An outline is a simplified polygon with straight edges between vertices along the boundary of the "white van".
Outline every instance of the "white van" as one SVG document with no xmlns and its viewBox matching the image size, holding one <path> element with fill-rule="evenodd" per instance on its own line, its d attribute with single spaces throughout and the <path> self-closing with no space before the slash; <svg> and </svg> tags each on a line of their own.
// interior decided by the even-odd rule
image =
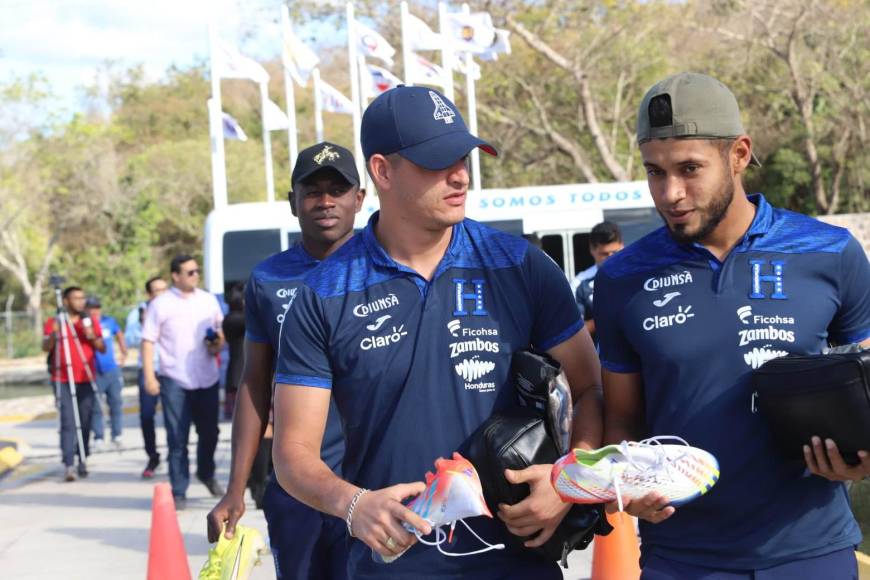
<svg viewBox="0 0 870 580">
<path fill-rule="evenodd" d="M 596 223 L 606 220 L 619 224 L 627 245 L 662 224 L 655 210 L 645 181 L 621 183 L 579 184 L 498 189 L 486 189 L 468 194 L 467 216 L 512 234 L 537 237 L 543 250 L 557 262 L 569 278 L 590 266 L 593 262 L 588 250 L 588 233 Z M 288 248 L 300 237 L 298 222 L 292 215 L 287 200 L 270 202 L 234 204 L 213 210 L 207 217 L 204 242 L 204 263 L 206 288 L 211 292 L 221 294 L 235 283 L 246 281 L 253 267 L 265 257 Z M 356 217 L 355 228 L 362 229 L 378 206 L 377 197 L 369 194 L 360 213 Z"/>
</svg>

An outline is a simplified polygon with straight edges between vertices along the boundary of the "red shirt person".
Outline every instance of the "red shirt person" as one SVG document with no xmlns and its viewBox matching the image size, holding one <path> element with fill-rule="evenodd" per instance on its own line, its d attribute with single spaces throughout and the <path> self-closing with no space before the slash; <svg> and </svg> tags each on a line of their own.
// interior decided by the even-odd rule
<svg viewBox="0 0 870 580">
<path fill-rule="evenodd" d="M 72 286 L 63 291 L 63 301 L 68 322 L 62 334 L 59 322 L 51 317 L 44 326 L 43 350 L 49 353 L 49 363 L 53 382 L 58 385 L 57 394 L 60 398 L 61 429 L 60 434 L 63 461 L 65 468 L 64 479 L 72 482 L 77 476 L 73 465 L 77 449 L 79 454 L 78 477 L 86 477 L 88 473 L 84 459 L 87 455 L 95 397 L 90 378 L 95 376 L 95 351 L 104 352 L 105 346 L 99 321 L 85 316 L 85 294 L 81 288 Z M 71 365 L 73 386 L 69 381 L 67 359 Z M 84 449 L 78 449 L 79 431 Z M 77 412 L 73 408 L 73 392 L 75 396 Z M 68 338 L 67 346 L 61 339 L 64 335 Z"/>
<path fill-rule="evenodd" d="M 89 379 L 83 363 L 87 361 L 92 376 L 96 377 L 95 356 L 95 349 L 91 342 L 92 338 L 102 337 L 102 330 L 98 319 L 91 319 L 91 338 L 89 338 L 84 317 L 79 317 L 74 323 L 71 316 L 66 330 L 69 341 L 70 359 L 72 363 L 73 379 L 75 383 L 88 383 Z M 43 331 L 43 336 L 47 341 L 54 332 L 57 352 L 52 354 L 50 362 L 51 374 L 51 380 L 64 382 L 68 381 L 67 370 L 66 350 L 61 341 L 60 328 L 54 316 L 46 321 Z M 80 356 L 75 343 L 74 332 L 77 337 L 82 351 Z"/>
</svg>

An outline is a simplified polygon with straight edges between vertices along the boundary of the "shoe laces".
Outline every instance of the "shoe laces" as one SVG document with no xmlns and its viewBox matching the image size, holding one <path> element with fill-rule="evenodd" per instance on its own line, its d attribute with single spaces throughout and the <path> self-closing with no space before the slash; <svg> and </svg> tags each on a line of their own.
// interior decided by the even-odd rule
<svg viewBox="0 0 870 580">
<path fill-rule="evenodd" d="M 631 466 L 641 477 L 650 475 L 654 481 L 658 481 L 658 477 L 663 471 L 669 478 L 674 479 L 673 464 L 683 458 L 687 454 L 683 452 L 676 456 L 668 456 L 664 441 L 675 442 L 689 448 L 688 442 L 677 436 L 655 436 L 636 442 L 622 441 L 619 446 L 626 461 L 622 464 L 614 464 L 611 474 L 613 487 L 617 497 L 618 511 L 623 511 L 624 504 L 621 487 L 625 471 Z M 654 450 L 654 462 L 644 465 L 640 464 L 633 456 L 634 450 L 640 448 Z"/>
<path fill-rule="evenodd" d="M 479 536 L 462 518 L 451 523 L 449 527 L 449 534 L 443 530 L 444 525 L 433 528 L 436 540 L 432 541 L 426 540 L 418 530 L 412 529 L 419 542 L 425 545 L 437 547 L 438 551 L 445 556 L 456 557 L 468 556 L 480 554 L 493 550 L 501 550 L 505 549 L 505 545 L 501 543 L 495 544 L 491 544 Z M 454 531 L 457 521 L 463 525 L 466 529 L 486 547 L 481 549 L 468 552 L 456 553 L 458 552 L 447 552 L 441 547 L 445 542 L 449 544 L 452 542 Z"/>
</svg>

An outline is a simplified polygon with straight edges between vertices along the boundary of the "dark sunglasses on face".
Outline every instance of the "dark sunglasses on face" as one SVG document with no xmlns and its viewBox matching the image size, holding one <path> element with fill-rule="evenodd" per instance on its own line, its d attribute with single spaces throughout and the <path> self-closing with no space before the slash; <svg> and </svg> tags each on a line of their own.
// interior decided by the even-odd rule
<svg viewBox="0 0 870 580">
<path fill-rule="evenodd" d="M 194 270 L 189 270 L 183 273 L 187 276 L 192 276 L 199 275 L 200 273 L 200 269 L 192 269 Z"/>
</svg>

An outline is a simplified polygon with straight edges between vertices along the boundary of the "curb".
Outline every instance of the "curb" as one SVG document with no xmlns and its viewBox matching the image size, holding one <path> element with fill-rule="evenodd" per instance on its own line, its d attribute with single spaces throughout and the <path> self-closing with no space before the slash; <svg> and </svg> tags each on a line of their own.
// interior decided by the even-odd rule
<svg viewBox="0 0 870 580">
<path fill-rule="evenodd" d="M 3 492 L 19 488 L 30 483 L 46 479 L 50 477 L 60 477 L 62 474 L 62 465 L 58 464 L 36 463 L 32 463 L 24 462 L 15 469 L 8 472 L 0 478 L 0 492 Z"/>
</svg>

